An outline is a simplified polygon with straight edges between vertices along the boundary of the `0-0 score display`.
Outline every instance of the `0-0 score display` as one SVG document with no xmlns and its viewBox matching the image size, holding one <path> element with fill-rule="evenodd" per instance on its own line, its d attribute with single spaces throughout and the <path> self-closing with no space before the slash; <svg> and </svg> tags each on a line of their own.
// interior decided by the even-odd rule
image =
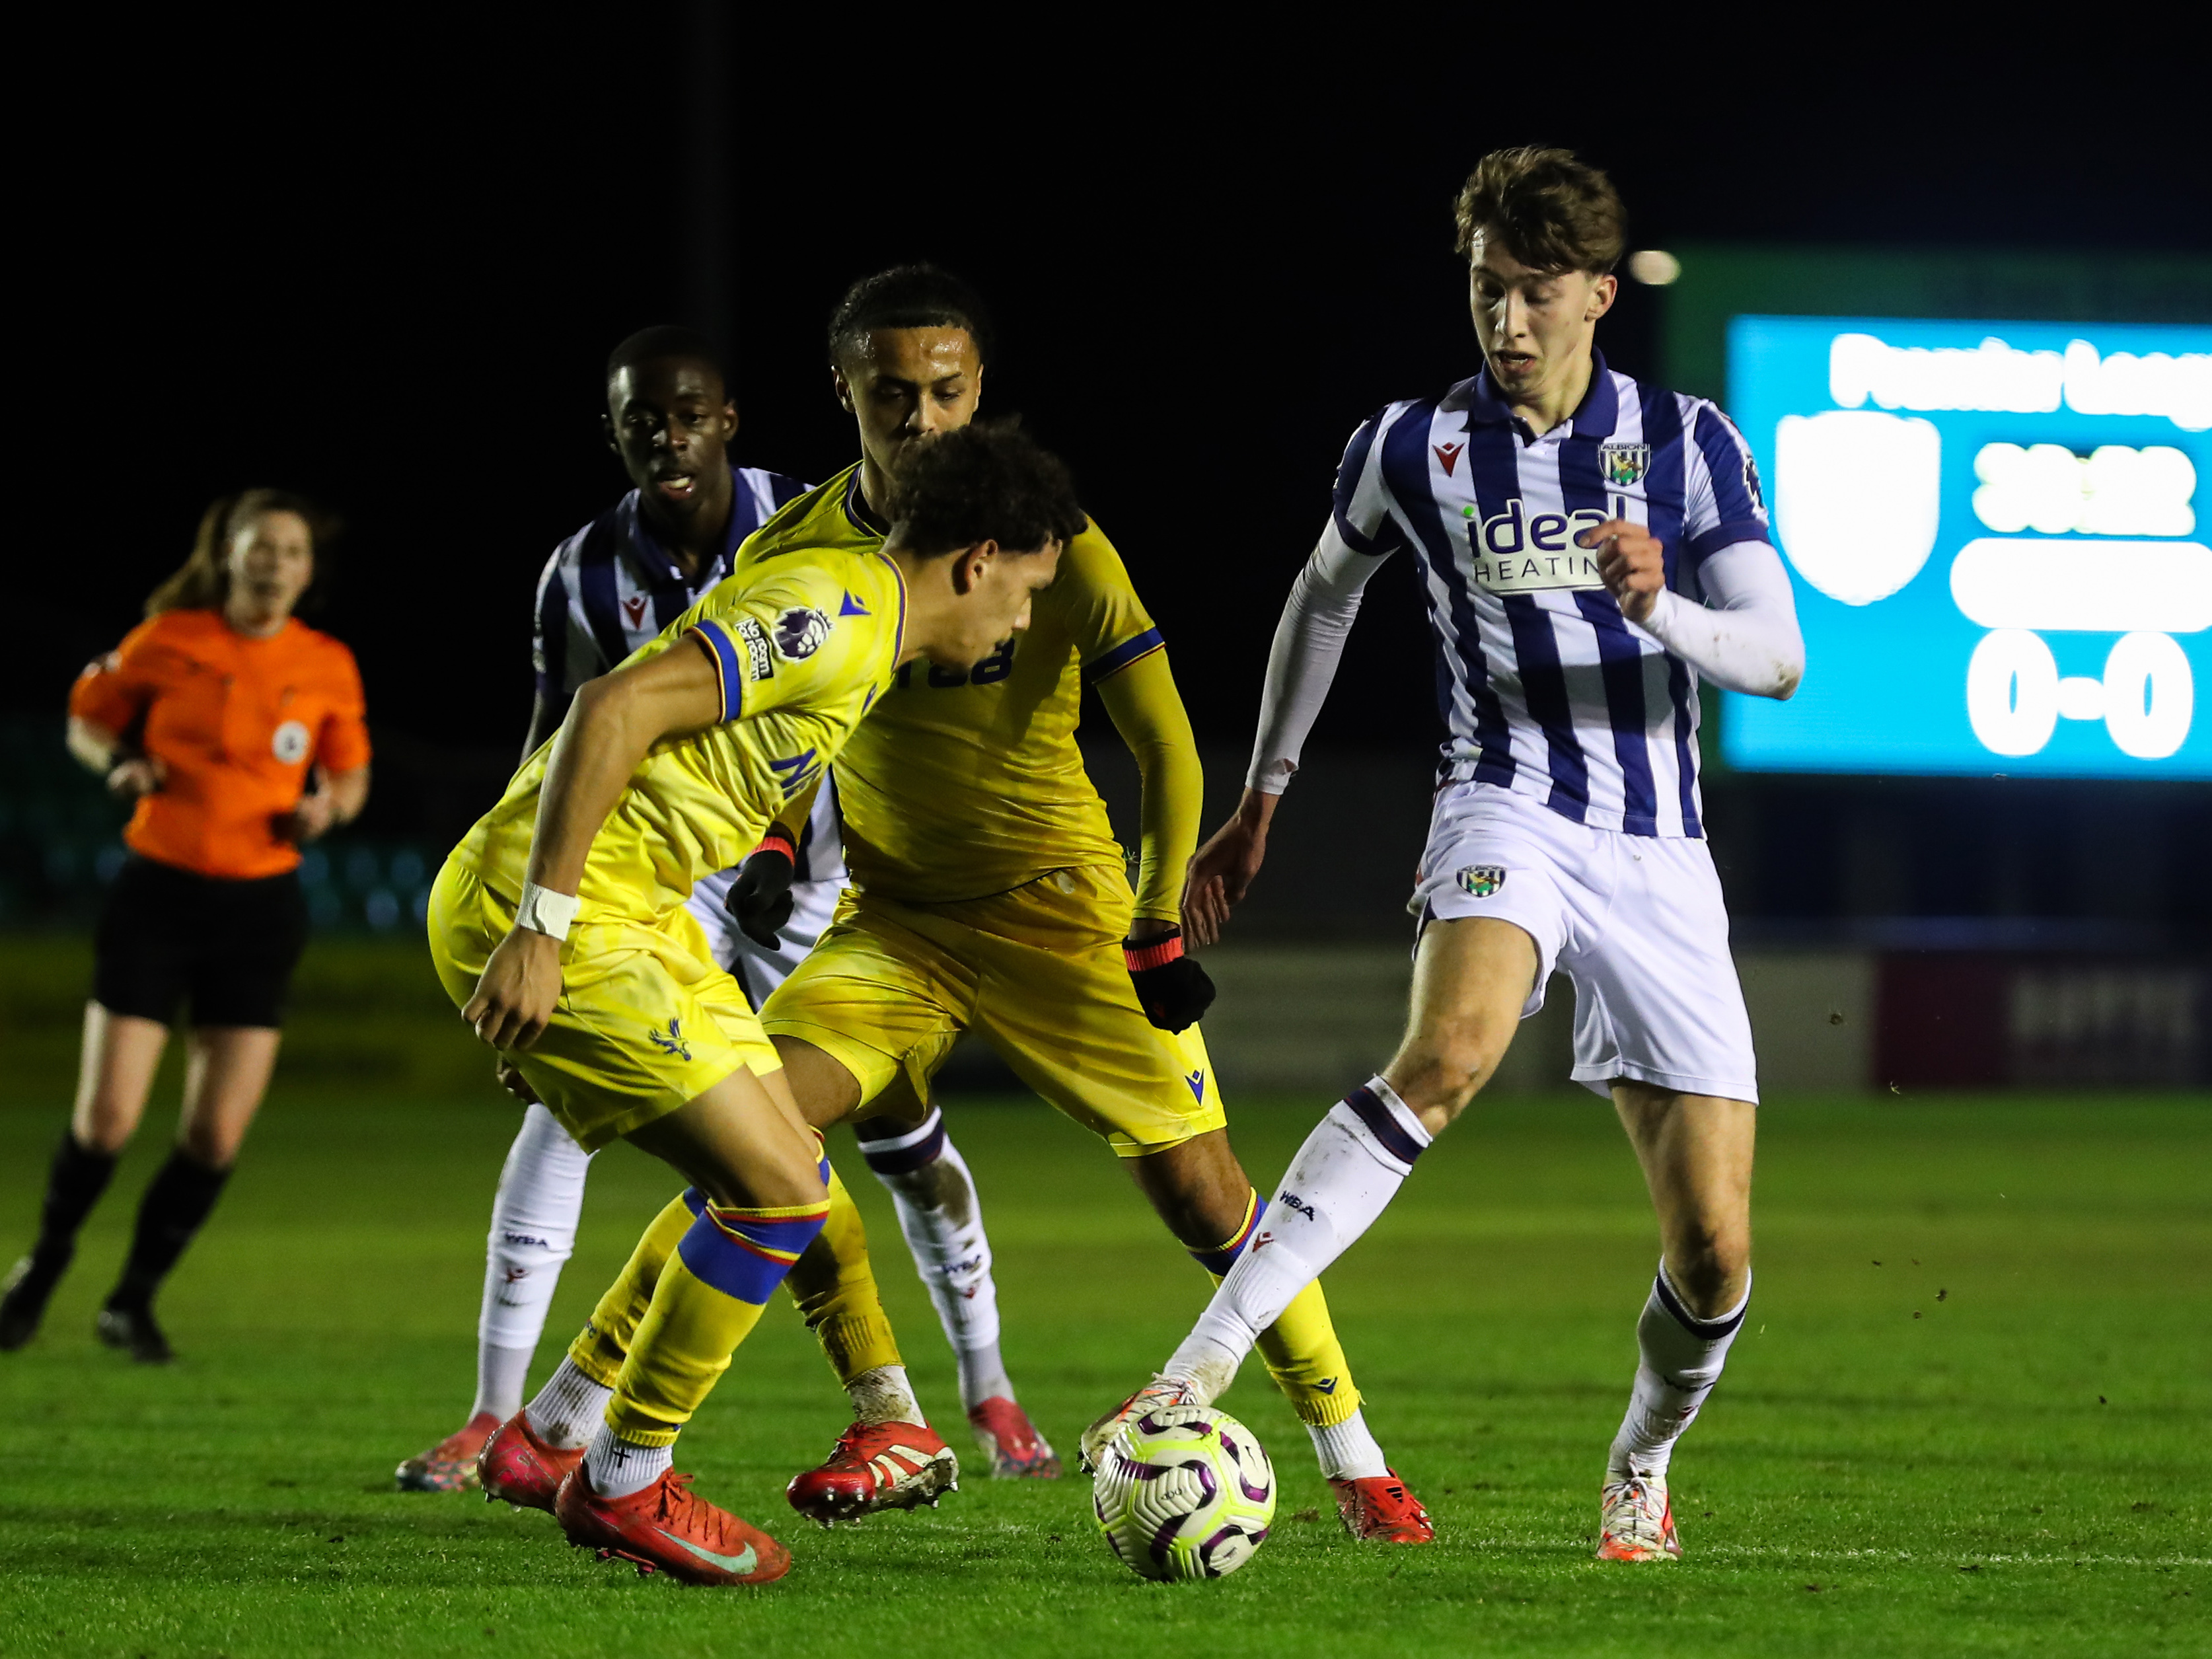
<svg viewBox="0 0 2212 1659">
<path fill-rule="evenodd" d="M 2212 470 L 2212 327 L 1739 316 L 1729 325 L 1729 407 L 1756 454 L 1807 640 L 1806 681 L 1788 704 L 1729 695 L 1723 720 L 1723 754 L 1745 769 L 2212 778 L 2212 551 L 2197 499 Z"/>
</svg>

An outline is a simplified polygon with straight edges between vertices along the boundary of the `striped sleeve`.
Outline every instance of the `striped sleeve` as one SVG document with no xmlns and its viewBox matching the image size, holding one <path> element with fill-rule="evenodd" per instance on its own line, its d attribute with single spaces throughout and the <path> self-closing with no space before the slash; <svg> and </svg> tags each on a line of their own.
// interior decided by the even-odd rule
<svg viewBox="0 0 2212 1659">
<path fill-rule="evenodd" d="M 1384 557 L 1407 545 L 1403 532 L 1390 513 L 1390 500 L 1382 469 L 1382 451 L 1376 441 L 1389 413 L 1387 410 L 1363 423 L 1349 441 L 1335 476 L 1333 507 L 1335 524 L 1346 544 L 1355 551 L 1373 557 Z"/>
<path fill-rule="evenodd" d="M 1753 453 L 1736 426 L 1718 408 L 1703 400 L 1694 400 L 1690 410 L 1686 507 L 1683 528 L 1685 548 L 1695 563 L 1734 544 L 1771 542 L 1768 515 Z"/>
<path fill-rule="evenodd" d="M 538 695 L 549 704 L 567 698 L 571 690 L 568 681 L 568 594 L 562 568 L 562 549 L 556 548 L 544 568 L 537 592 L 533 622 L 532 657 Z"/>
</svg>

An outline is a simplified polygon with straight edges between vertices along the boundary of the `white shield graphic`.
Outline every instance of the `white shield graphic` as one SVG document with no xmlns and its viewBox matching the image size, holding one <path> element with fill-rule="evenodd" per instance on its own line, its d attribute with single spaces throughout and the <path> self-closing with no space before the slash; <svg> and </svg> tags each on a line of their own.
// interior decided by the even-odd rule
<svg viewBox="0 0 2212 1659">
<path fill-rule="evenodd" d="M 1872 411 L 1832 411 L 1809 416 L 1783 417 L 1776 433 L 1775 522 L 1783 549 L 1803 580 L 1830 598 L 1854 606 L 1872 604 L 1900 590 L 1921 571 L 1935 544 L 1939 517 L 1941 447 L 1938 429 L 1926 420 Z"/>
</svg>

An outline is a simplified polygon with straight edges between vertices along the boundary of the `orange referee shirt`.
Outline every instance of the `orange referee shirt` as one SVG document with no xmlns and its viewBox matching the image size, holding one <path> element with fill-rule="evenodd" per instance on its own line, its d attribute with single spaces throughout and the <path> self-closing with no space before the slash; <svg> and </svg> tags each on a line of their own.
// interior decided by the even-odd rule
<svg viewBox="0 0 2212 1659">
<path fill-rule="evenodd" d="M 140 799 L 124 836 L 129 847 L 149 858 L 210 877 L 250 879 L 284 873 L 299 864 L 299 848 L 276 835 L 274 821 L 299 803 L 311 763 L 335 773 L 359 769 L 371 757 L 356 661 L 346 645 L 294 619 L 265 640 L 240 635 L 215 610 L 191 609 L 164 612 L 132 630 L 116 651 L 88 665 L 70 693 L 70 714 L 134 740 L 165 769 L 162 787 Z"/>
</svg>

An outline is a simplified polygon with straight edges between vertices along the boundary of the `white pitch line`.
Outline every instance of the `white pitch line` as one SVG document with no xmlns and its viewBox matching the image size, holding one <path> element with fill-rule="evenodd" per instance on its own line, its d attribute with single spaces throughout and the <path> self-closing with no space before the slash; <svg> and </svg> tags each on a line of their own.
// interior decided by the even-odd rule
<svg viewBox="0 0 2212 1659">
<path fill-rule="evenodd" d="M 2059 1554 L 1982 1553 L 1969 1551 L 1935 1553 L 1861 1548 L 1826 1550 L 1742 1545 L 1693 1545 L 1686 1549 L 1686 1559 L 1741 1558 L 1791 1562 L 1876 1562 L 1898 1565 L 2060 1566 L 2085 1565 L 2145 1568 L 2212 1568 L 2212 1558 L 2180 1556 L 2153 1558 L 2095 1553 Z M 1473 1548 L 1534 1553 L 1557 1553 L 1576 1547 L 1511 1540 L 1489 1539 L 1471 1540 Z"/>
</svg>

